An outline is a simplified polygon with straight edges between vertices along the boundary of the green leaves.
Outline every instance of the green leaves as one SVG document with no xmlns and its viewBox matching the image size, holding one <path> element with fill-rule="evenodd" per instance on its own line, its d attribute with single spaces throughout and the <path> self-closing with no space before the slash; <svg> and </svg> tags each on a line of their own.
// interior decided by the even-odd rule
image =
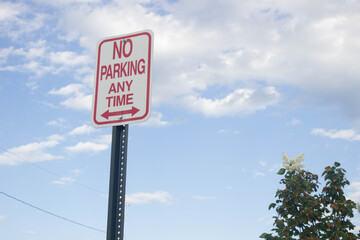
<svg viewBox="0 0 360 240">
<path fill-rule="evenodd" d="M 264 233 L 260 235 L 260 238 L 268 238 L 266 237 L 270 234 Z"/>
<path fill-rule="evenodd" d="M 269 210 L 276 207 L 276 203 L 271 203 L 268 208 Z"/>
<path fill-rule="evenodd" d="M 354 233 L 350 232 L 355 226 L 350 222 L 349 218 L 353 217 L 353 212 L 356 208 L 356 204 L 351 200 L 347 200 L 344 194 L 343 188 L 351 183 L 345 178 L 345 170 L 339 167 L 341 163 L 335 162 L 333 167 L 327 167 L 323 174 L 326 181 L 326 187 L 323 188 L 322 194 L 324 206 L 328 208 L 331 212 L 331 214 L 325 217 L 323 222 L 328 228 L 332 229 L 332 232 L 326 231 L 323 233 L 322 237 L 328 239 L 326 238 L 336 237 L 336 239 L 356 239 L 360 239 L 359 234 L 357 237 Z"/>
<path fill-rule="evenodd" d="M 274 228 L 271 230 L 274 234 L 263 233 L 260 237 L 268 240 L 275 239 L 336 239 L 360 239 L 360 233 L 356 236 L 352 231 L 355 227 L 348 218 L 354 217 L 353 212 L 358 206 L 352 201 L 346 199 L 343 188 L 351 183 L 345 177 L 345 169 L 339 168 L 341 163 L 335 162 L 333 167 L 327 166 L 322 175 L 325 180 L 325 185 L 320 193 L 316 192 L 319 187 L 318 175 L 312 173 L 304 170 L 298 171 L 288 170 L 281 168 L 276 174 L 284 176 L 279 182 L 286 187 L 283 189 L 278 189 L 275 194 L 276 199 L 275 203 L 271 203 L 268 208 L 269 210 L 274 208 L 278 214 L 274 218 Z"/>
<path fill-rule="evenodd" d="M 283 175 L 285 173 L 286 169 L 285 168 L 281 168 L 277 173 L 279 175 Z"/>
<path fill-rule="evenodd" d="M 263 238 L 267 240 L 268 240 L 279 239 L 277 238 L 272 237 L 272 235 L 270 234 L 264 233 L 260 235 L 259 238 Z"/>
</svg>

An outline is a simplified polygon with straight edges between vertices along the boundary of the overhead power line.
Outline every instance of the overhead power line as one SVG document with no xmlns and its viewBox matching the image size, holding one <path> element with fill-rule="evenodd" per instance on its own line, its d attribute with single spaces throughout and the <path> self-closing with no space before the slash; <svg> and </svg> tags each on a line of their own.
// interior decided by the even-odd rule
<svg viewBox="0 0 360 240">
<path fill-rule="evenodd" d="M 29 161 L 23 158 L 16 155 L 17 154 L 12 153 L 6 149 L 0 146 L 0 149 L 9 154 L 27 163 L 36 168 L 40 169 L 40 170 L 49 174 L 60 178 L 63 177 L 63 176 L 41 166 L 35 163 Z M 81 187 L 89 190 L 95 192 L 102 194 L 106 194 L 105 192 L 98 190 L 94 188 L 78 182 L 75 181 L 72 183 Z"/>
<path fill-rule="evenodd" d="M 4 192 L 0 191 L 0 194 L 2 194 L 7 197 L 11 199 L 21 203 L 35 209 L 45 213 L 52 216 L 77 225 L 83 227 L 96 231 L 104 233 L 106 233 L 105 231 L 89 226 L 73 220 L 66 218 L 48 211 L 33 205 L 17 198 L 8 194 Z"/>
</svg>

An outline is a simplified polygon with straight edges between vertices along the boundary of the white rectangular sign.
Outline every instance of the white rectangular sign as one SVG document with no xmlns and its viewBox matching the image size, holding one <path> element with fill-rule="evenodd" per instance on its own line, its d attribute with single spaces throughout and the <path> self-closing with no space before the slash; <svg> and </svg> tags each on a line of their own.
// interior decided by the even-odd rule
<svg viewBox="0 0 360 240">
<path fill-rule="evenodd" d="M 97 48 L 96 69 L 95 73 L 92 112 L 92 124 L 96 127 L 123 125 L 138 122 L 144 122 L 150 117 L 151 93 L 151 84 L 153 45 L 153 32 L 149 30 L 101 39 L 98 43 Z"/>
</svg>

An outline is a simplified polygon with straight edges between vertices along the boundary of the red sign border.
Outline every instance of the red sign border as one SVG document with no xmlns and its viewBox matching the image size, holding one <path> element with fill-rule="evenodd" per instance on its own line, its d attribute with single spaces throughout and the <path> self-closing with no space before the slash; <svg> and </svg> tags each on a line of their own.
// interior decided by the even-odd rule
<svg viewBox="0 0 360 240">
<path fill-rule="evenodd" d="M 140 32 L 132 34 L 126 35 L 105 39 L 98 44 L 98 48 L 96 72 L 96 78 L 94 95 L 93 106 L 93 122 L 98 126 L 102 126 L 104 125 L 109 126 L 113 126 L 127 124 L 135 121 L 144 119 L 148 116 L 150 109 L 150 101 L 151 75 L 152 45 L 152 41 L 153 41 L 151 32 L 146 31 L 144 32 Z M 102 122 L 98 122 L 96 119 L 97 108 L 98 92 L 99 79 L 100 63 L 101 45 L 106 42 L 119 40 L 124 39 L 133 38 L 142 35 L 147 35 L 149 39 L 148 58 L 148 73 L 147 75 L 146 108 L 145 114 L 139 117 L 115 120 L 106 121 Z"/>
</svg>

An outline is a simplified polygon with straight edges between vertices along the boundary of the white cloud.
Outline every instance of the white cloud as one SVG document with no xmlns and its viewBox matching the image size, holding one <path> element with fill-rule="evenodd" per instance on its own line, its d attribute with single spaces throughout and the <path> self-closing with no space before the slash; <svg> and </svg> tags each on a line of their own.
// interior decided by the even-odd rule
<svg viewBox="0 0 360 240">
<path fill-rule="evenodd" d="M 235 135 L 240 134 L 240 131 L 238 130 L 222 129 L 220 129 L 215 132 L 218 134 L 233 134 Z"/>
<path fill-rule="evenodd" d="M 302 123 L 299 119 L 294 118 L 292 119 L 290 124 L 293 126 L 294 126 L 298 125 Z"/>
<path fill-rule="evenodd" d="M 46 74 L 52 71 L 52 67 L 50 66 L 43 65 L 39 62 L 34 60 L 32 60 L 28 62 L 23 64 L 23 65 L 16 66 L 16 69 L 20 69 L 18 70 L 22 72 L 27 72 L 35 74 L 36 77 L 41 77 Z"/>
<path fill-rule="evenodd" d="M 39 233 L 38 232 L 31 230 L 27 230 L 26 233 L 31 235 L 35 235 Z"/>
<path fill-rule="evenodd" d="M 341 139 L 355 141 L 360 141 L 360 134 L 358 134 L 353 130 L 350 129 L 346 130 L 341 130 L 331 129 L 327 131 L 321 128 L 316 128 L 311 131 L 311 134 L 327 137 L 333 139 Z"/>
<path fill-rule="evenodd" d="M 35 2 L 39 2 L 40 3 L 49 5 L 54 6 L 65 6 L 69 5 L 80 4 L 93 3 L 100 2 L 100 0 L 54 0 L 50 1 L 44 0 L 35 0 Z"/>
<path fill-rule="evenodd" d="M 37 61 L 29 61 L 18 66 L 3 66 L 2 70 L 14 70 L 31 71 L 38 76 L 58 69 L 62 70 L 72 66 L 78 69 L 88 65 L 89 61 L 94 58 L 96 42 L 102 37 L 137 31 L 141 29 L 150 28 L 155 32 L 155 48 L 156 56 L 154 68 L 153 104 L 175 104 L 183 105 L 195 111 L 200 110 L 188 102 L 195 99 L 196 104 L 221 108 L 227 98 L 219 99 L 207 95 L 206 90 L 217 85 L 230 87 L 241 86 L 245 89 L 253 89 L 253 80 L 264 86 L 275 86 L 285 92 L 287 86 L 301 90 L 295 100 L 310 104 L 334 105 L 341 109 L 347 117 L 360 121 L 360 111 L 357 106 L 360 99 L 358 92 L 360 86 L 359 77 L 360 73 L 357 65 L 360 35 L 360 17 L 357 11 L 360 3 L 356 1 L 317 3 L 307 0 L 294 4 L 287 3 L 283 1 L 225 1 L 217 2 L 209 0 L 207 4 L 184 0 L 171 3 L 167 1 L 158 1 L 154 4 L 143 4 L 149 1 L 137 0 L 128 2 L 120 1 L 109 1 L 103 2 L 88 0 L 45 1 L 39 0 L 35 2 L 57 6 L 57 20 L 56 25 L 60 40 L 77 42 L 84 48 L 77 52 L 68 50 L 48 48 L 46 53 L 48 64 Z M 2 3 L 1 9 L 5 9 L 0 16 L 12 22 L 15 26 L 1 28 L 2 32 L 18 36 L 26 30 L 49 29 L 54 21 L 46 21 L 49 16 L 31 10 L 33 5 Z M 273 97 L 268 104 L 263 103 L 246 109 L 233 106 L 219 114 L 215 114 L 210 110 L 200 111 L 209 116 L 223 116 L 235 111 L 252 113 L 278 101 L 278 97 Z M 78 96 L 72 96 L 61 104 L 69 107 L 75 102 L 76 109 L 82 109 L 79 104 L 89 93 L 83 92 Z M 318 9 L 337 9 L 333 11 L 318 11 Z M 237 96 L 239 101 L 246 95 Z M 219 13 L 227 18 L 219 18 Z M 227 95 L 237 95 L 233 92 Z M 89 103 L 84 109 L 89 109 Z M 16 31 L 16 27 L 22 30 Z"/>
<path fill-rule="evenodd" d="M 192 199 L 199 200 L 215 200 L 218 198 L 215 196 L 204 196 L 194 195 L 196 196 L 192 196 Z"/>
<path fill-rule="evenodd" d="M 265 167 L 267 163 L 266 162 L 261 160 L 260 162 L 259 160 L 259 164 L 263 167 Z"/>
<path fill-rule="evenodd" d="M 79 169 L 74 169 L 70 171 L 76 176 L 79 176 L 82 171 Z"/>
<path fill-rule="evenodd" d="M 170 202 L 172 198 L 171 196 L 168 192 L 164 191 L 155 191 L 157 192 L 149 193 L 145 193 L 143 192 L 131 194 L 126 195 L 126 202 L 129 204 L 139 205 L 141 204 L 160 203 L 170 203 Z"/>
<path fill-rule="evenodd" d="M 78 55 L 77 53 L 69 51 L 65 51 L 61 52 L 51 52 L 49 56 L 50 61 L 55 64 L 74 66 L 77 65 L 85 65 L 89 63 L 91 61 L 90 60 L 89 56 L 85 55 Z"/>
<path fill-rule="evenodd" d="M 46 53 L 48 49 L 48 48 L 46 45 L 46 41 L 44 40 L 39 40 L 35 42 L 29 42 L 26 47 L 26 50 L 22 49 L 24 48 L 15 49 L 13 52 L 14 55 L 18 55 L 26 57 L 27 59 L 31 59 L 42 58 L 46 57 Z"/>
<path fill-rule="evenodd" d="M 84 84 L 85 88 L 86 86 L 88 89 L 92 89 L 93 88 L 94 76 L 94 72 L 92 68 L 86 67 L 84 67 L 82 68 L 77 69 L 76 74 L 76 78 L 81 80 L 80 81 Z"/>
<path fill-rule="evenodd" d="M 58 118 L 58 119 L 47 122 L 47 125 L 51 126 L 60 127 L 64 127 L 65 119 L 63 118 Z"/>
<path fill-rule="evenodd" d="M 145 122 L 140 125 L 145 126 L 165 126 L 169 125 L 169 122 L 163 120 L 163 116 L 162 113 L 158 112 L 151 111 L 151 117 Z"/>
<path fill-rule="evenodd" d="M 70 109 L 79 110 L 91 110 L 92 99 L 92 95 L 86 95 L 80 94 L 75 96 L 74 96 L 67 99 L 61 102 L 60 104 Z"/>
<path fill-rule="evenodd" d="M 6 61 L 8 57 L 13 51 L 13 47 L 7 47 L 9 48 L 4 48 L 0 49 L 0 64 L 6 62 Z"/>
<path fill-rule="evenodd" d="M 0 222 L 5 220 L 7 217 L 6 215 L 0 215 Z"/>
<path fill-rule="evenodd" d="M 360 226 L 356 226 L 353 231 L 355 233 L 356 233 L 360 232 Z M 360 222 L 360 221 L 356 221 L 359 222 Z"/>
<path fill-rule="evenodd" d="M 74 179 L 70 177 L 62 177 L 58 180 L 56 180 L 52 182 L 53 184 L 64 185 L 69 184 L 75 182 L 75 179 Z"/>
<path fill-rule="evenodd" d="M 94 153 L 108 149 L 111 143 L 112 138 L 112 134 L 105 134 L 107 135 L 102 135 L 98 136 L 95 140 L 91 141 L 83 142 L 82 141 L 73 146 L 70 146 L 66 147 L 66 150 L 76 153 L 83 152 Z M 77 133 L 89 131 L 88 130 L 79 128 L 80 129 L 75 132 L 79 132 Z"/>
<path fill-rule="evenodd" d="M 26 72 L 32 74 L 38 78 L 43 76 L 43 75 L 48 73 L 52 71 L 52 70 L 51 66 L 49 66 L 43 65 L 36 60 L 30 60 L 22 64 L 16 65 L 11 65 L 0 67 L 0 71 L 20 72 Z M 35 82 L 34 81 L 30 87 L 32 87 L 33 86 Z"/>
<path fill-rule="evenodd" d="M 81 152 L 85 152 L 94 153 L 105 150 L 109 148 L 109 145 L 107 144 L 93 142 L 87 141 L 89 142 L 80 142 L 73 146 L 69 146 L 65 148 L 68 150 L 68 151 L 77 153 Z"/>
<path fill-rule="evenodd" d="M 37 77 L 40 77 L 46 74 L 59 74 L 60 72 L 72 69 L 75 69 L 75 72 L 80 76 L 83 70 L 76 71 L 77 68 L 84 69 L 84 67 L 91 63 L 89 55 L 80 55 L 75 52 L 67 51 L 50 51 L 53 49 L 48 44 L 46 40 L 39 39 L 39 40 L 32 42 L 27 42 L 24 47 L 15 49 L 13 47 L 9 48 L 2 49 L 0 52 L 0 63 L 3 62 L 12 56 L 15 57 L 21 57 L 16 59 L 17 65 L 6 65 L 1 68 L 2 71 L 13 71 L 24 72 L 33 74 Z M 51 94 L 57 94 L 54 90 Z"/>
<path fill-rule="evenodd" d="M 93 48 L 100 37 L 115 35 L 121 33 L 133 32 L 139 29 L 150 28 L 154 30 L 156 38 L 155 49 L 157 56 L 155 70 L 158 74 L 153 95 L 155 104 L 172 103 L 178 96 L 191 95 L 217 83 L 223 84 L 242 83 L 250 79 L 256 79 L 269 85 L 284 84 L 300 88 L 305 92 L 299 100 L 328 104 L 330 100 L 349 114 L 356 108 L 359 101 L 358 91 L 360 84 L 358 80 L 359 72 L 356 64 L 359 60 L 358 54 L 360 33 L 353 30 L 359 28 L 359 14 L 353 10 L 358 8 L 359 3 L 355 1 L 315 4 L 320 9 L 338 9 L 335 17 L 333 11 L 316 11 L 310 7 L 314 3 L 306 0 L 296 4 L 285 3 L 281 1 L 262 1 L 258 2 L 246 1 L 223 1 L 217 4 L 211 1 L 207 4 L 190 1 L 177 1 L 173 3 L 162 1 L 155 5 L 145 5 L 138 1 L 128 3 L 115 1 L 92 8 L 76 5 L 64 11 L 60 25 L 65 31 L 65 35 L 77 40 L 89 50 Z M 203 101 L 212 99 L 192 96 L 191 100 Z M 197 66 L 202 66 L 202 71 L 196 71 Z M 218 18 L 219 13 L 227 18 Z M 212 105 L 221 104 L 213 100 Z M 166 70 L 162 67 L 166 63 Z"/>
<path fill-rule="evenodd" d="M 271 172 L 278 171 L 281 167 L 282 169 L 282 164 L 277 164 L 273 165 L 273 167 L 269 168 L 270 173 Z"/>
<path fill-rule="evenodd" d="M 62 105 L 68 108 L 76 110 L 89 110 L 91 109 L 92 101 L 92 94 L 86 94 L 88 91 L 87 87 L 83 84 L 70 84 L 57 90 L 53 89 L 47 93 L 54 95 L 66 96 L 68 98 L 67 99 L 59 103 Z"/>
<path fill-rule="evenodd" d="M 355 202 L 360 203 L 360 182 L 352 182 L 350 186 L 349 185 L 349 190 L 350 188 L 351 192 L 348 196 L 349 198 Z"/>
<path fill-rule="evenodd" d="M 255 170 L 254 175 L 255 178 L 260 177 L 266 176 L 267 175 L 263 172 L 261 172 L 257 170 Z"/>
<path fill-rule="evenodd" d="M 252 113 L 256 111 L 265 109 L 268 106 L 276 103 L 279 101 L 280 95 L 273 87 L 268 87 L 260 90 L 250 89 L 237 89 L 232 93 L 221 99 L 210 99 L 192 96 L 188 96 L 184 98 L 184 101 L 187 106 L 194 111 L 198 112 L 202 112 L 206 116 L 218 117 L 226 115 L 235 115 L 241 113 L 246 113 L 244 114 Z"/>
<path fill-rule="evenodd" d="M 215 132 L 218 134 L 225 134 L 230 133 L 230 130 L 228 129 L 220 129 Z"/>
<path fill-rule="evenodd" d="M 32 92 L 38 88 L 38 84 L 34 81 L 28 81 L 25 85 L 30 88 Z"/>
<path fill-rule="evenodd" d="M 78 127 L 77 127 L 70 132 L 69 131 L 69 135 L 79 135 L 88 134 L 94 132 L 95 130 L 94 128 L 86 124 L 83 125 Z"/>
<path fill-rule="evenodd" d="M 0 24 L 1 34 L 7 33 L 5 35 L 15 40 L 21 36 L 23 37 L 27 34 L 40 29 L 43 25 L 46 17 L 46 15 L 37 11 L 31 11 L 31 8 L 27 4 L 23 3 L 0 2 Z"/>
<path fill-rule="evenodd" d="M 59 144 L 60 141 L 64 140 L 63 136 L 57 135 L 53 135 L 49 137 L 48 136 L 47 140 L 39 142 L 35 142 L 9 149 L 7 152 L 0 154 L 0 165 L 17 165 L 22 163 L 31 162 L 37 162 L 53 160 L 62 158 L 62 156 L 58 156 L 47 152 L 47 150 L 52 148 Z"/>
<path fill-rule="evenodd" d="M 7 2 L 0 2 L 0 21 L 8 21 L 17 19 L 17 16 L 21 14 L 25 9 L 24 5 L 15 3 Z"/>
<path fill-rule="evenodd" d="M 50 92 L 49 90 L 49 94 L 53 95 L 57 95 L 66 96 L 74 94 L 78 94 L 82 91 L 80 91 L 83 87 L 83 85 L 81 84 L 70 84 L 57 90 L 53 89 Z"/>
<path fill-rule="evenodd" d="M 99 143 L 110 144 L 111 144 L 112 140 L 112 134 L 105 134 L 107 135 L 102 135 L 98 137 L 95 141 Z"/>
</svg>

